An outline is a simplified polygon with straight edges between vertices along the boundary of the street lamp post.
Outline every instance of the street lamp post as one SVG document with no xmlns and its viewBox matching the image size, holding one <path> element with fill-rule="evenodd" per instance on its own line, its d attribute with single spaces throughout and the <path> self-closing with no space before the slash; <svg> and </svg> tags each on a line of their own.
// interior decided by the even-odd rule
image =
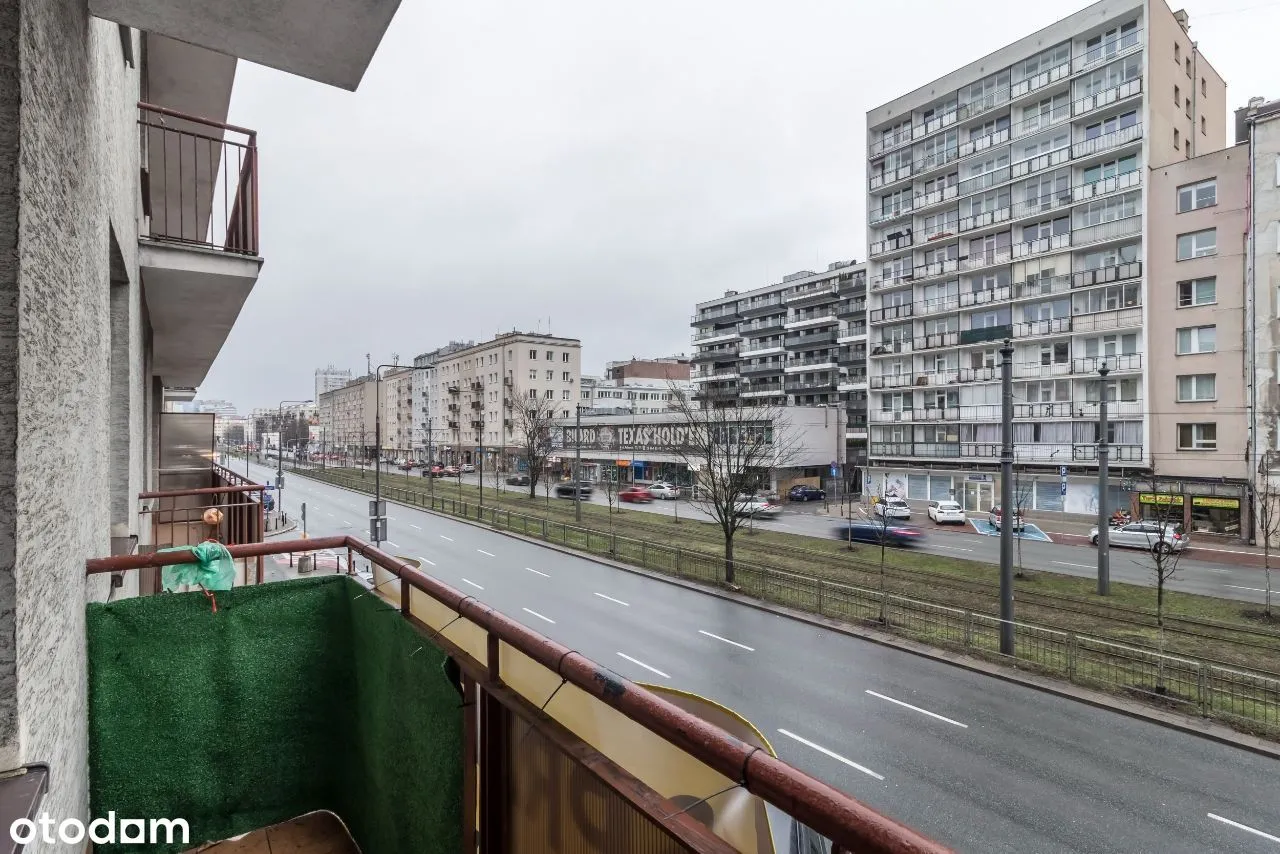
<svg viewBox="0 0 1280 854">
<path fill-rule="evenodd" d="M 309 400 L 291 400 L 281 401 L 278 407 L 277 428 L 277 475 L 276 480 L 277 502 L 277 510 L 282 520 L 284 516 L 283 489 L 284 484 L 282 463 L 284 450 L 283 431 L 283 405 L 309 405 L 313 402 Z"/>
</svg>

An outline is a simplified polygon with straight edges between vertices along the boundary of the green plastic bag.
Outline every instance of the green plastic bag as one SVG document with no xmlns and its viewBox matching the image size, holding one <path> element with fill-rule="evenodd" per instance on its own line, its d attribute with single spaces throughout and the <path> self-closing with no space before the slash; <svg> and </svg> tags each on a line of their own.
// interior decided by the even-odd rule
<svg viewBox="0 0 1280 854">
<path fill-rule="evenodd" d="M 172 591 L 183 585 L 199 585 L 210 591 L 223 591 L 232 589 L 236 575 L 236 566 L 228 550 L 223 544 L 213 541 L 206 541 L 190 548 L 198 562 L 178 564 L 164 567 L 162 571 L 162 586 L 167 591 Z M 187 547 L 158 549 L 158 552 L 170 552 L 182 550 Z"/>
</svg>

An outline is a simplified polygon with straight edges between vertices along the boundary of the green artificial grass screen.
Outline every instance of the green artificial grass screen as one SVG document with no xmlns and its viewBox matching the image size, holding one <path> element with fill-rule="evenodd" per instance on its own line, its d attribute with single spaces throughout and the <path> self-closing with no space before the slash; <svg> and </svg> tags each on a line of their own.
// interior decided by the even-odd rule
<svg viewBox="0 0 1280 854">
<path fill-rule="evenodd" d="M 461 848 L 462 742 L 460 696 L 443 672 L 444 655 L 387 605 L 348 577 L 332 576 L 237 588 L 217 594 L 217 613 L 201 592 L 143 597 L 87 607 L 91 817 L 186 819 L 191 829 L 191 845 L 144 846 L 150 852 L 181 851 L 322 808 L 338 813 L 367 854 L 455 854 Z M 97 846 L 99 852 L 142 850 L 144 845 Z"/>
</svg>

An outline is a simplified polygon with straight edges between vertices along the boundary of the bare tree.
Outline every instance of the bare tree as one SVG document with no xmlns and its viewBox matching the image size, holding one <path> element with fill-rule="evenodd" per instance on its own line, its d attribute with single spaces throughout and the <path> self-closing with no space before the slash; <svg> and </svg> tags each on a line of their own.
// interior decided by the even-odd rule
<svg viewBox="0 0 1280 854">
<path fill-rule="evenodd" d="M 1280 539 L 1280 489 L 1272 476 L 1269 461 L 1264 460 L 1260 467 L 1258 481 L 1260 488 L 1255 490 L 1255 496 L 1257 519 L 1257 536 L 1261 538 L 1264 558 L 1264 617 L 1271 619 L 1271 597 L 1272 585 L 1270 560 L 1273 540 Z"/>
<path fill-rule="evenodd" d="M 1153 464 L 1146 495 L 1144 518 L 1136 524 L 1144 525 L 1149 546 L 1148 553 L 1156 583 L 1157 601 L 1157 624 L 1161 630 L 1161 646 L 1163 649 L 1163 610 L 1166 583 L 1176 574 L 1182 551 L 1174 546 L 1182 535 L 1184 510 L 1181 486 L 1174 482 L 1162 481 L 1157 475 Z M 1105 500 L 1105 496 L 1100 496 L 1099 500 Z"/>
<path fill-rule="evenodd" d="M 513 396 L 509 399 L 512 405 L 517 448 L 527 462 L 529 477 L 529 498 L 535 498 L 538 482 L 546 477 L 545 469 L 553 451 L 552 430 L 555 414 L 555 401 L 541 397 Z"/>
<path fill-rule="evenodd" d="M 741 400 L 734 391 L 702 390 L 701 400 L 695 401 L 683 391 L 672 387 L 673 409 L 680 414 L 681 437 L 672 450 L 687 466 L 694 478 L 694 489 L 688 503 L 708 514 L 724 535 L 725 583 L 734 584 L 734 536 L 752 515 L 749 508 L 761 476 L 772 468 L 786 466 L 795 458 L 796 450 L 780 408 L 753 406 Z"/>
<path fill-rule="evenodd" d="M 891 526 L 887 508 L 883 506 L 886 497 L 874 484 L 867 489 L 870 500 L 870 511 L 865 511 L 867 522 L 874 526 L 879 550 L 880 622 L 883 624 L 887 622 L 887 578 L 886 569 L 887 549 L 890 538 L 888 532 Z M 852 548 L 852 530 L 849 530 L 849 547 Z"/>
<path fill-rule="evenodd" d="M 1014 496 L 1015 512 L 1013 516 L 1014 524 L 1013 534 L 1015 538 L 1017 567 L 1015 575 L 1019 578 L 1026 577 L 1023 567 L 1022 552 L 1022 546 L 1024 530 L 1022 526 L 1025 521 L 1025 510 L 1032 502 L 1032 495 L 1034 487 L 1034 482 L 1023 480 L 1021 476 L 1021 468 L 1015 470 Z"/>
</svg>

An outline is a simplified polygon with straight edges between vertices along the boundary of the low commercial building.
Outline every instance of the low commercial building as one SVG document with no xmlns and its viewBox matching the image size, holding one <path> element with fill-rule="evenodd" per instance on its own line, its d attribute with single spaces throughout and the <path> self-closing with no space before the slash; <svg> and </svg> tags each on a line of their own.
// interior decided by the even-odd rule
<svg viewBox="0 0 1280 854">
<path fill-rule="evenodd" d="M 598 481 L 615 471 L 622 483 L 647 483 L 661 480 L 686 485 L 694 483 L 695 473 L 690 470 L 691 454 L 687 452 L 689 418 L 682 413 L 583 416 L 580 427 L 574 418 L 558 419 L 552 431 L 553 456 L 549 462 L 553 473 L 571 475 L 577 453 L 581 455 L 583 480 Z M 796 484 L 818 485 L 832 476 L 832 467 L 838 468 L 844 463 L 844 410 L 839 407 L 797 407 L 742 409 L 743 426 L 755 430 L 778 450 L 771 463 L 759 467 L 760 488 L 782 493 Z"/>
</svg>

